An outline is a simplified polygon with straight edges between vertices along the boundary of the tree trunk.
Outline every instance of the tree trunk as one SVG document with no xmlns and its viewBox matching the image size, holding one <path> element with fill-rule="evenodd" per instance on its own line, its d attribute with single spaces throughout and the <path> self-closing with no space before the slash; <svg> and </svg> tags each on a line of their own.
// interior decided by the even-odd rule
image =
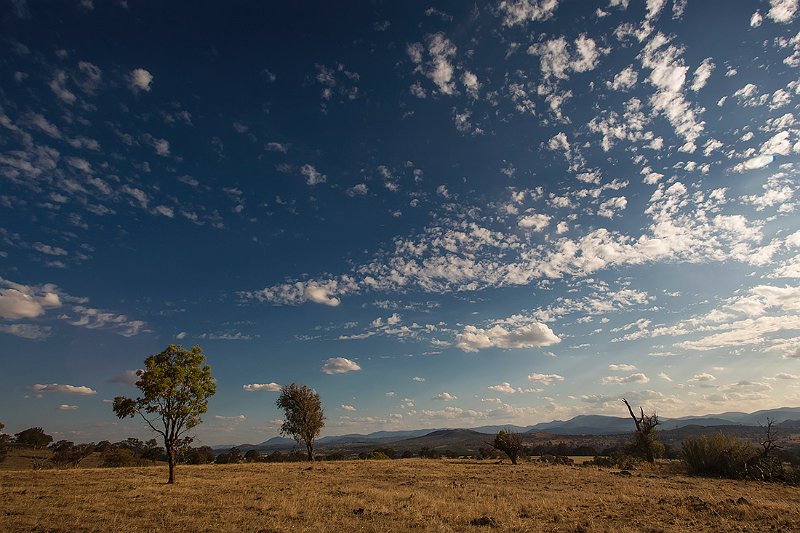
<svg viewBox="0 0 800 533">
<path fill-rule="evenodd" d="M 174 484 L 174 477 L 175 455 L 174 446 L 167 445 L 167 453 L 169 472 L 168 484 Z"/>
<path fill-rule="evenodd" d="M 313 447 L 313 443 L 309 442 L 306 443 L 307 449 L 307 457 L 308 461 L 313 462 L 314 460 Z"/>
</svg>

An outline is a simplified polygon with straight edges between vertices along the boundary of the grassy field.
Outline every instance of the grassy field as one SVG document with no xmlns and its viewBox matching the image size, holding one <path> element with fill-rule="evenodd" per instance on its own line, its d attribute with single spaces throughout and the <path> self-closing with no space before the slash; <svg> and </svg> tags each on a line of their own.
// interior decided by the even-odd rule
<svg viewBox="0 0 800 533">
<path fill-rule="evenodd" d="M 191 466 L 178 467 L 176 486 L 167 486 L 165 467 L 0 471 L 0 531 L 406 531 L 480 531 L 493 530 L 550 531 L 800 531 L 800 489 L 777 484 L 701 479 L 658 471 L 634 471 L 629 477 L 612 470 L 527 463 L 517 466 L 490 462 L 419 460 L 354 461 L 307 464 L 291 463 Z"/>
</svg>

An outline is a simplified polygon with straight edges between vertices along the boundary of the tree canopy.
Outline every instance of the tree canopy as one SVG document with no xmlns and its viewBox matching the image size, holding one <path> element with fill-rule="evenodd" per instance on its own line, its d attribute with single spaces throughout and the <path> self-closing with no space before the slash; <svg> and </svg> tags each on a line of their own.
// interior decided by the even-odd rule
<svg viewBox="0 0 800 533">
<path fill-rule="evenodd" d="M 148 357 L 145 361 L 145 369 L 137 371 L 138 380 L 135 385 L 142 391 L 142 396 L 134 399 L 119 396 L 114 399 L 113 410 L 119 418 L 133 417 L 138 413 L 152 430 L 162 436 L 169 465 L 169 483 L 174 483 L 174 469 L 177 446 L 185 434 L 201 422 L 201 415 L 207 411 L 208 400 L 216 391 L 216 384 L 211 374 L 211 367 L 205 364 L 205 358 L 200 347 L 196 345 L 188 350 L 179 345 L 170 344 L 161 353 Z"/>
<path fill-rule="evenodd" d="M 282 387 L 280 395 L 276 402 L 277 406 L 285 412 L 285 419 L 281 427 L 280 434 L 294 438 L 298 443 L 303 442 L 307 449 L 307 457 L 309 461 L 314 461 L 313 448 L 313 443 L 323 427 L 325 419 L 320 397 L 317 392 L 305 385 L 299 386 L 293 383 Z"/>
</svg>

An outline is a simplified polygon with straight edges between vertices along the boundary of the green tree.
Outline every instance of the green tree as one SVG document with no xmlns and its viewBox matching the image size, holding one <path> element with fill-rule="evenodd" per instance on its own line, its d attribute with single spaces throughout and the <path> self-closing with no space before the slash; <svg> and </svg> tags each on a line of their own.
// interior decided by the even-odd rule
<svg viewBox="0 0 800 533">
<path fill-rule="evenodd" d="M 0 462 L 2 462 L 6 459 L 8 451 L 8 443 L 11 437 L 1 432 L 5 426 L 1 421 L 0 423 Z"/>
<path fill-rule="evenodd" d="M 514 465 L 518 464 L 517 462 L 524 449 L 524 447 L 521 435 L 510 429 L 498 431 L 493 442 L 489 443 L 493 448 L 506 454 Z"/>
<path fill-rule="evenodd" d="M 170 344 L 163 352 L 149 357 L 145 360 L 145 369 L 136 371 L 139 378 L 135 385 L 143 392 L 141 397 L 132 399 L 120 396 L 114 399 L 113 409 L 118 418 L 133 417 L 138 413 L 152 430 L 162 436 L 169 466 L 169 474 L 168 483 L 174 483 L 174 468 L 176 460 L 176 448 L 185 434 L 201 422 L 201 415 L 207 411 L 208 400 L 216 391 L 216 384 L 211 374 L 210 366 L 204 364 L 205 358 L 200 347 L 196 345 L 188 350 L 179 345 Z"/>
<path fill-rule="evenodd" d="M 39 449 L 47 446 L 53 441 L 53 437 L 44 433 L 43 429 L 40 427 L 33 427 L 16 434 L 15 433 L 16 443 L 22 446 L 31 447 L 35 449 Z"/>
<path fill-rule="evenodd" d="M 315 438 L 319 435 L 324 425 L 325 418 L 319 394 L 305 385 L 299 387 L 293 383 L 282 387 L 280 395 L 276 402 L 277 406 L 285 412 L 285 419 L 280 430 L 281 435 L 293 437 L 298 443 L 303 442 L 306 447 L 308 461 L 314 461 L 313 448 Z"/>
</svg>

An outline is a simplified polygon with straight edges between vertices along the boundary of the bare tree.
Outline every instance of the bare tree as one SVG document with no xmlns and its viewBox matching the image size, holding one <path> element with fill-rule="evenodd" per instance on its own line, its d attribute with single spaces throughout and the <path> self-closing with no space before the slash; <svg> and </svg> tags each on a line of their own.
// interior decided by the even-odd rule
<svg viewBox="0 0 800 533">
<path fill-rule="evenodd" d="M 634 421 L 636 426 L 635 439 L 635 448 L 645 457 L 648 462 L 654 462 L 656 457 L 663 453 L 663 445 L 657 439 L 656 427 L 660 424 L 657 414 L 654 412 L 650 415 L 645 415 L 642 407 L 640 407 L 640 416 L 636 416 L 627 400 L 623 398 L 622 400 L 627 407 L 631 417 Z"/>
<path fill-rule="evenodd" d="M 499 431 L 498 433 L 493 441 L 488 443 L 496 450 L 500 451 L 506 454 L 514 465 L 516 465 L 519 457 L 523 454 L 524 447 L 521 435 L 509 429 Z"/>
</svg>

